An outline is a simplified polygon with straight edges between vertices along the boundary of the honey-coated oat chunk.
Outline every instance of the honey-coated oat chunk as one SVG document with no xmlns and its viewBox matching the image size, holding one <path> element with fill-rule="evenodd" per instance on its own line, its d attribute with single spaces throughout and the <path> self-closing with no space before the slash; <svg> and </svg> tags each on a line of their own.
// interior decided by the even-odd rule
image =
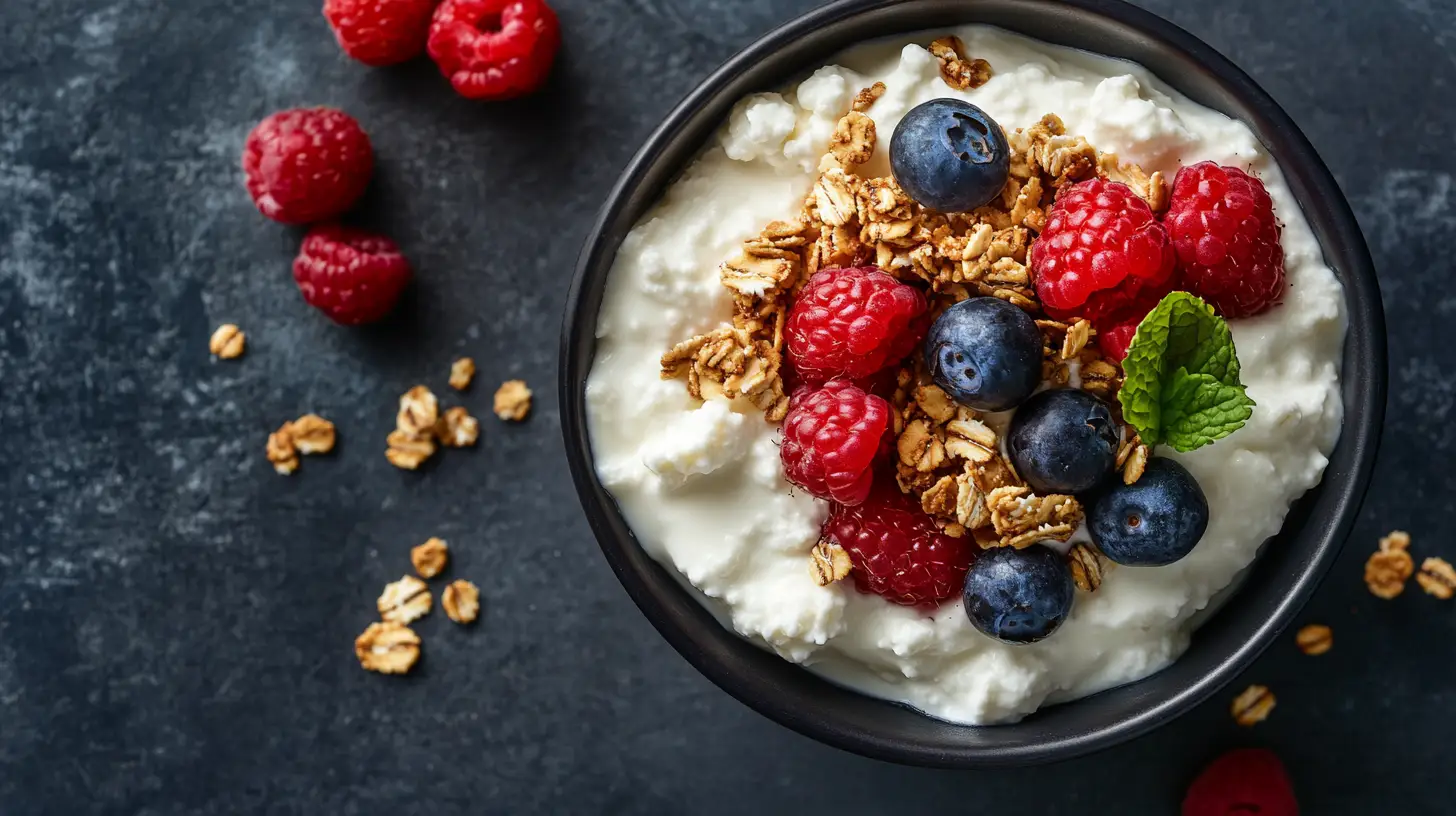
<svg viewBox="0 0 1456 816">
<path fill-rule="evenodd" d="M 435 435 L 439 443 L 447 447 L 461 448 L 475 445 L 478 439 L 480 430 L 479 423 L 465 408 L 457 406 L 449 409 L 440 417 L 435 428 Z"/>
<path fill-rule="evenodd" d="M 437 576 L 444 570 L 448 562 L 449 551 L 447 542 L 437 537 L 432 537 L 423 543 L 411 549 L 411 562 L 418 574 L 423 578 L 429 579 Z"/>
<path fill-rule="evenodd" d="M 812 576 L 818 586 L 824 587 L 841 580 L 849 574 L 852 568 L 852 564 L 849 554 L 838 543 L 822 538 L 812 550 L 810 567 Z"/>
<path fill-rule="evenodd" d="M 407 624 L 429 613 L 434 602 L 426 584 L 417 577 L 406 575 L 399 580 L 386 586 L 377 601 L 377 607 L 383 621 Z"/>
<path fill-rule="evenodd" d="M 1371 593 L 1383 599 L 1393 599 L 1403 592 L 1406 582 L 1414 572 L 1414 562 L 1408 550 L 1410 543 L 1410 536 L 1402 531 L 1395 531 L 1380 540 L 1379 549 L 1368 558 L 1365 567 L 1364 579 Z"/>
<path fill-rule="evenodd" d="M 409 672 L 419 659 L 421 641 L 417 634 L 404 625 L 392 622 L 374 622 L 355 641 L 356 657 L 364 669 L 385 674 L 403 674 Z"/>
<path fill-rule="evenodd" d="M 965 54 L 964 44 L 957 36 L 946 36 L 932 42 L 929 49 L 940 63 L 940 74 L 948 86 L 960 90 L 966 90 L 979 87 L 987 82 L 991 76 L 991 66 L 983 59 L 969 60 Z"/>
<path fill-rule="evenodd" d="M 1296 644 L 1304 654 L 1314 656 L 1324 654 L 1332 648 L 1333 642 L 1332 629 L 1328 626 L 1320 624 L 1310 624 L 1301 628 L 1296 635 Z"/>
<path fill-rule="evenodd" d="M 1231 706 L 1231 712 L 1237 724 L 1247 727 L 1252 726 L 1267 719 L 1276 704 L 1275 696 L 1268 687 L 1261 685 L 1251 685 L 1235 698 Z"/>
<path fill-rule="evenodd" d="M 438 418 L 438 400 L 431 390 L 425 386 L 417 385 L 400 397 L 396 426 L 398 431 L 413 437 L 428 436 L 432 431 Z"/>
<path fill-rule="evenodd" d="M 1451 599 L 1456 592 L 1456 571 L 1451 564 L 1439 557 L 1431 557 L 1424 560 L 1416 577 L 1417 582 L 1427 594 L 1444 600 Z"/>
<path fill-rule="evenodd" d="M 463 625 L 475 621 L 480 609 L 478 588 L 470 581 L 459 579 L 447 586 L 442 595 L 442 606 L 450 620 Z"/>
<path fill-rule="evenodd" d="M 216 329 L 210 339 L 209 347 L 211 353 L 220 359 L 227 360 L 234 359 L 241 356 L 245 352 L 246 335 L 235 324 L 223 324 Z"/>
<path fill-rule="evenodd" d="M 522 422 L 528 415 L 532 405 L 532 392 L 523 380 L 510 380 L 502 384 L 495 394 L 494 399 L 494 411 L 501 420 Z"/>
<path fill-rule="evenodd" d="M 1080 542 L 1073 546 L 1068 555 L 1069 562 L 1074 582 L 1078 589 L 1091 593 L 1100 587 L 1103 577 L 1102 557 L 1095 547 L 1085 542 Z"/>
<path fill-rule="evenodd" d="M 389 462 L 400 469 L 411 470 L 417 469 L 436 452 L 436 441 L 430 436 L 418 437 L 397 429 L 387 436 L 387 447 L 385 455 Z"/>
<path fill-rule="evenodd" d="M 297 452 L 304 455 L 325 454 L 332 450 L 336 442 L 336 429 L 332 422 L 316 414 L 306 414 L 290 424 L 290 432 Z"/>
<path fill-rule="evenodd" d="M 476 372 L 475 362 L 469 357 L 462 357 L 454 362 L 451 367 L 448 383 L 455 390 L 466 390 L 472 382 Z"/>
<path fill-rule="evenodd" d="M 267 459 L 273 464 L 276 472 L 282 475 L 288 475 L 295 471 L 299 465 L 298 453 L 292 435 L 292 423 L 286 423 L 268 437 L 266 448 Z"/>
</svg>

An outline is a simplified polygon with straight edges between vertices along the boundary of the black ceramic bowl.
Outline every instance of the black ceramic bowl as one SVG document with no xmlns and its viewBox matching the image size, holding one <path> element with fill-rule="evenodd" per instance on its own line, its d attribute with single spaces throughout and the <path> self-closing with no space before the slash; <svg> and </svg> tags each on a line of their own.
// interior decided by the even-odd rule
<svg viewBox="0 0 1456 816">
<path fill-rule="evenodd" d="M 737 698 L 790 728 L 836 746 L 878 758 L 914 764 L 967 768 L 1016 765 L 1070 758 L 1121 742 L 1169 721 L 1221 689 L 1260 653 L 1301 608 L 1327 570 L 1352 526 L 1372 470 L 1384 410 L 1387 368 L 1382 308 L 1371 259 L 1353 215 L 1326 167 L 1289 117 L 1247 75 L 1198 39 L 1152 14 L 1115 0 L 842 0 L 792 21 L 735 56 L 678 105 L 637 154 L 611 193 L 586 242 L 568 303 L 563 338 L 560 392 L 567 455 L 587 515 L 608 561 L 634 600 L 667 640 L 700 671 Z M 584 386 L 594 355 L 596 318 L 609 268 L 625 234 L 727 119 L 733 103 L 750 92 L 778 89 L 856 43 L 897 34 L 937 30 L 968 23 L 990 24 L 1054 43 L 1138 62 L 1193 100 L 1248 123 L 1282 168 L 1346 294 L 1350 323 L 1343 370 L 1344 430 L 1321 484 L 1295 505 L 1280 535 L 1255 563 L 1233 600 L 1198 629 L 1188 651 L 1169 668 L 1140 682 L 1067 704 L 1047 707 L 1017 724 L 976 728 L 937 721 L 911 709 L 843 689 L 743 640 L 723 626 L 642 550 L 594 473 L 584 405 Z"/>
</svg>

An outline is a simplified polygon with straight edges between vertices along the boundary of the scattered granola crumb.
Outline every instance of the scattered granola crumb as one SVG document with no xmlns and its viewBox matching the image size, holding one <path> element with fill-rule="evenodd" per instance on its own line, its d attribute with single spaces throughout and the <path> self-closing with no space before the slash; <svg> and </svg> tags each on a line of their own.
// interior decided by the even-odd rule
<svg viewBox="0 0 1456 816">
<path fill-rule="evenodd" d="M 1313 656 L 1324 654 L 1332 648 L 1333 642 L 1333 635 L 1330 627 L 1322 624 L 1309 624 L 1300 629 L 1296 636 L 1296 642 L 1299 648 L 1304 654 Z"/>
<path fill-rule="evenodd" d="M 1414 573 L 1414 562 L 1408 551 L 1411 536 L 1402 531 L 1394 531 L 1381 539 L 1379 548 L 1366 562 L 1364 579 L 1371 593 L 1383 599 L 1393 599 L 1403 592 L 1406 580 Z"/>
<path fill-rule="evenodd" d="M 868 111 L 878 99 L 886 93 L 887 89 L 883 82 L 877 82 L 872 85 L 859 91 L 852 101 L 851 108 L 852 112 L 864 113 Z"/>
<path fill-rule="evenodd" d="M 478 420 L 469 414 L 466 408 L 456 406 L 448 409 L 436 424 L 435 435 L 439 443 L 447 447 L 460 448 L 474 446 L 478 440 L 480 429 Z"/>
<path fill-rule="evenodd" d="M 876 127 L 873 119 L 862 113 L 852 111 L 838 121 L 830 147 L 830 152 L 845 166 L 864 164 L 872 158 L 876 142 Z"/>
<path fill-rule="evenodd" d="M 467 624 L 476 620 L 479 610 L 479 589 L 468 580 L 459 579 L 447 586 L 442 595 L 442 606 L 450 620 L 460 624 Z"/>
<path fill-rule="evenodd" d="M 406 575 L 399 580 L 386 586 L 377 601 L 377 607 L 383 621 L 407 624 L 429 613 L 432 607 L 433 601 L 426 584 L 417 577 Z"/>
<path fill-rule="evenodd" d="M 852 564 L 849 554 L 838 544 L 828 539 L 821 539 L 811 551 L 811 573 L 817 585 L 824 587 L 843 579 L 852 571 Z"/>
<path fill-rule="evenodd" d="M 438 418 L 438 400 L 431 390 L 425 386 L 419 384 L 400 397 L 397 419 L 397 429 L 401 432 L 417 438 L 427 436 L 431 433 Z"/>
<path fill-rule="evenodd" d="M 1068 555 L 1074 583 L 1078 589 L 1088 592 L 1095 592 L 1102 585 L 1103 576 L 1102 557 L 1094 546 L 1085 542 L 1080 542 L 1073 546 Z"/>
<path fill-rule="evenodd" d="M 1423 561 L 1420 571 L 1416 576 L 1417 582 L 1426 593 L 1443 600 L 1451 599 L 1456 592 L 1456 571 L 1451 564 L 1439 557 L 1430 557 Z"/>
<path fill-rule="evenodd" d="M 1084 319 L 1079 319 L 1069 326 L 1066 332 L 1060 354 L 1062 361 L 1078 359 L 1093 333 L 1091 323 Z"/>
<path fill-rule="evenodd" d="M 964 43 L 957 36 L 948 36 L 937 39 L 930 44 L 929 50 L 940 61 L 940 72 L 943 79 L 950 87 L 960 90 L 977 88 L 986 83 L 991 78 L 992 72 L 990 64 L 982 59 L 968 60 L 965 54 Z"/>
<path fill-rule="evenodd" d="M 276 472 L 282 475 L 288 475 L 295 471 L 299 465 L 298 454 L 292 434 L 292 423 L 286 423 L 268 437 L 266 448 L 266 454 L 268 459 L 274 466 Z"/>
<path fill-rule="evenodd" d="M 448 562 L 448 546 L 446 541 L 437 537 L 432 537 L 423 543 L 411 549 L 411 562 L 419 576 L 428 579 L 436 577 L 444 570 Z"/>
<path fill-rule="evenodd" d="M 494 411 L 500 419 L 510 421 L 521 421 L 525 419 L 531 410 L 532 392 L 523 380 L 510 380 L 502 384 L 495 394 L 494 399 Z"/>
<path fill-rule="evenodd" d="M 387 674 L 403 674 L 410 671 L 420 656 L 420 637 L 406 626 L 396 622 L 374 622 L 355 640 L 355 653 L 362 667 L 367 670 Z"/>
<path fill-rule="evenodd" d="M 1275 697 L 1268 687 L 1261 685 L 1250 685 L 1247 689 L 1236 697 L 1231 706 L 1231 712 L 1236 722 L 1241 726 L 1250 727 L 1268 718 L 1276 703 Z"/>
<path fill-rule="evenodd" d="M 386 458 L 393 465 L 404 470 L 415 470 L 436 452 L 436 443 L 430 436 L 416 437 L 396 429 L 387 436 Z"/>
<path fill-rule="evenodd" d="M 1149 459 L 1149 449 L 1146 445 L 1138 444 L 1132 448 L 1122 471 L 1124 484 L 1129 485 L 1135 484 L 1142 477 Z"/>
<path fill-rule="evenodd" d="M 235 324 L 223 324 L 217 328 L 210 339 L 209 347 L 211 353 L 221 359 L 228 360 L 240 357 L 245 352 L 246 335 Z"/>
<path fill-rule="evenodd" d="M 294 421 L 289 426 L 294 445 L 298 453 L 305 455 L 330 453 L 336 443 L 336 429 L 332 422 L 315 414 L 307 414 Z"/>
<path fill-rule="evenodd" d="M 469 387 L 476 373 L 476 367 L 472 358 L 464 357 L 455 361 L 452 365 L 448 383 L 452 388 L 462 391 Z"/>
</svg>

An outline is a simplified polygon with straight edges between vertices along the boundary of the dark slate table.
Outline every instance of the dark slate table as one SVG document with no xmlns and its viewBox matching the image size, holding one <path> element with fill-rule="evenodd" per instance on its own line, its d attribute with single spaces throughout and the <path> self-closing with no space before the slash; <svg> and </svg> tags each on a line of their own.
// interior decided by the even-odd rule
<svg viewBox="0 0 1456 816">
<path fill-rule="evenodd" d="M 1118 749 L 1055 767 L 996 773 L 935 772 L 884 765 L 829 749 L 772 724 L 711 686 L 661 641 L 604 567 L 567 479 L 553 386 L 564 289 L 587 221 L 625 160 L 672 103 L 730 53 L 814 0 L 558 0 L 568 47 L 548 91 L 529 101 L 489 107 L 457 99 L 427 61 L 374 72 L 339 54 L 312 0 L 5 0 L 0 17 L 0 469 L 0 814 L 746 813 L 1170 813 L 1195 769 L 1225 747 L 1268 744 L 1288 760 L 1310 814 L 1449 813 L 1449 741 L 1456 719 L 1450 683 L 1456 608 L 1411 591 L 1392 603 L 1369 596 L 1360 563 L 1386 529 L 1411 529 L 1420 553 L 1456 556 L 1447 528 L 1452 513 L 1456 350 L 1440 333 L 1456 312 L 1450 273 L 1456 226 L 1450 135 L 1456 128 L 1456 6 L 1436 0 L 1143 1 L 1229 54 L 1286 105 L 1327 159 L 1356 208 L 1379 263 L 1392 333 L 1392 409 L 1376 483 L 1350 546 L 1304 617 L 1335 626 L 1336 649 L 1316 662 L 1281 641 L 1239 681 L 1271 684 L 1280 700 L 1271 720 L 1251 731 L 1231 724 L 1224 694 L 1172 725 Z M 300 234 L 258 217 L 240 185 L 237 156 L 247 129 L 271 110 L 307 103 L 344 106 L 371 132 L 381 164 L 362 219 L 396 236 L 417 265 L 419 284 L 395 321 L 372 330 L 341 331 L 303 305 L 287 273 Z M 474 578 L 486 597 L 483 623 L 463 631 L 437 613 L 420 625 L 428 655 L 412 679 L 365 674 L 349 652 L 382 585 L 408 570 L 407 548 L 433 534 L 453 543 L 453 575 Z M 395 396 L 420 381 L 443 388 L 449 361 L 462 353 L 480 361 L 480 381 L 463 402 L 489 420 L 478 450 L 448 453 L 419 475 L 395 471 L 381 455 Z M 288 479 L 273 475 L 261 452 L 268 431 L 307 410 L 338 421 L 341 447 Z M 537 385 L 537 411 L 526 425 L 506 428 L 489 417 L 489 393 L 509 376 Z M 231 320 L 249 333 L 247 357 L 219 364 L 206 351 L 211 328 Z"/>
</svg>

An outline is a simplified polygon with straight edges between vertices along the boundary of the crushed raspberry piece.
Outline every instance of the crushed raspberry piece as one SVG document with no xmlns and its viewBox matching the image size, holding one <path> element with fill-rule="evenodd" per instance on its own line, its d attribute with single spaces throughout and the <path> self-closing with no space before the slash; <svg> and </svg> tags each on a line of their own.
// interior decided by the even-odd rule
<svg viewBox="0 0 1456 816">
<path fill-rule="evenodd" d="M 470 99 L 501 100 L 524 96 L 537 90 L 546 80 L 561 42 L 559 22 L 553 10 L 542 0 L 445 0 L 436 10 L 429 34 L 428 51 L 458 93 Z"/>
<path fill-rule="evenodd" d="M 877 479 L 866 501 L 854 506 L 834 505 L 822 533 L 849 552 L 853 566 L 852 575 L 860 592 L 877 594 L 894 603 L 909 606 L 932 606 L 961 594 L 966 573 L 979 550 L 971 537 L 955 538 L 943 534 L 915 498 L 902 493 L 891 476 Z"/>
<path fill-rule="evenodd" d="M 1189 788 L 1182 805 L 1181 816 L 1298 816 L 1299 808 L 1291 783 L 1282 763 L 1274 753 L 1266 749 L 1239 749 L 1225 753 L 1206 767 Z"/>
<path fill-rule="evenodd" d="M 370 322 L 382 318 L 392 309 L 411 277 L 411 266 L 392 240 L 368 232 L 335 224 L 326 224 L 313 228 L 305 238 L 293 268 L 295 279 L 306 301 L 340 324 L 352 325 Z"/>
<path fill-rule="evenodd" d="M 342 216 L 363 194 L 373 173 L 374 157 L 368 137 L 353 118 L 335 108 L 289 109 L 266 117 L 247 137 L 242 158 L 248 192 L 264 216 L 287 224 L 307 224 Z"/>
<path fill-rule="evenodd" d="M 1184 288 L 1208 302 L 1227 319 L 1255 316 L 1280 303 L 1285 289 L 1284 256 L 1272 201 L 1262 182 L 1239 169 L 1206 162 L 1182 168 L 1176 175 L 1164 220 L 1176 250 Z"/>
<path fill-rule="evenodd" d="M 430 25 L 437 0 L 325 0 L 323 11 L 341 47 L 351 58 L 372 66 L 388 66 L 412 59 L 424 53 Z"/>
<path fill-rule="evenodd" d="M 1146 288 L 1166 286 L 1175 269 L 1175 254 L 1163 226 L 1157 221 L 1149 205 L 1125 184 L 1095 178 L 1064 189 L 1048 214 L 1046 225 L 1033 248 L 1033 271 L 1037 293 L 1049 314 L 1060 319 L 1078 314 L 1097 324 L 1128 305 Z"/>
<path fill-rule="evenodd" d="M 873 478 L 871 466 L 878 455 L 889 450 L 891 442 L 891 408 L 885 400 L 845 381 L 833 381 L 817 390 L 803 390 L 794 396 L 783 426 L 783 439 L 780 450 L 787 479 L 820 498 L 831 499 L 845 505 L 860 504 L 869 494 Z"/>
<path fill-rule="evenodd" d="M 863 379 L 904 358 L 921 342 L 928 327 L 924 294 L 874 267 L 822 269 L 811 278 L 792 305 L 784 328 L 788 355 L 799 377 L 806 383 L 820 383 L 839 377 Z"/>
</svg>

